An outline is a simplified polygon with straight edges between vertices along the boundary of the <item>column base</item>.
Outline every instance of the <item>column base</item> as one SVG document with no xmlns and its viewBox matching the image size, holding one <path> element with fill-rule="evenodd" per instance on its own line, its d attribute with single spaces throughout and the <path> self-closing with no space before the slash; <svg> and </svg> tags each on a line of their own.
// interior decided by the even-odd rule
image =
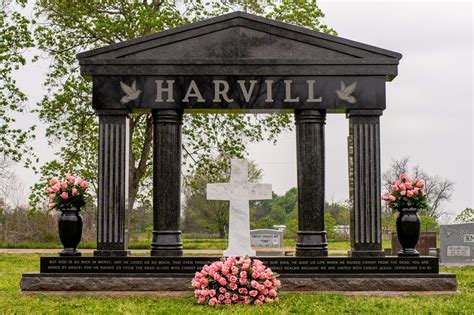
<svg viewBox="0 0 474 315">
<path fill-rule="evenodd" d="M 384 251 L 374 250 L 352 250 L 348 252 L 349 256 L 354 257 L 385 257 L 385 255 Z"/>
<path fill-rule="evenodd" d="M 183 245 L 181 239 L 181 230 L 175 230 L 161 231 L 153 230 L 153 239 L 151 245 L 151 249 L 150 256 L 183 256 Z"/>
<path fill-rule="evenodd" d="M 130 256 L 130 251 L 128 250 L 97 250 L 95 251 L 94 252 L 94 256 L 115 257 L 121 257 Z"/>
<path fill-rule="evenodd" d="M 298 231 L 298 241 L 296 245 L 296 256 L 328 256 L 328 245 L 326 237 L 326 231 Z"/>
</svg>

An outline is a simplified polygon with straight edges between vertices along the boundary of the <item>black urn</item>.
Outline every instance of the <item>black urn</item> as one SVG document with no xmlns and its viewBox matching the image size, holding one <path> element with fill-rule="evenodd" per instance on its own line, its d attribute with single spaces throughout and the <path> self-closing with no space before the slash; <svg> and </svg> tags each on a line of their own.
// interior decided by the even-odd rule
<svg viewBox="0 0 474 315">
<path fill-rule="evenodd" d="M 420 235 L 421 220 L 418 214 L 418 209 L 414 208 L 405 208 L 399 211 L 399 215 L 396 221 L 397 234 L 399 242 L 400 242 L 402 249 L 398 254 L 398 256 L 419 256 L 419 252 L 415 248 L 418 242 Z"/>
<path fill-rule="evenodd" d="M 81 252 L 77 251 L 77 247 L 81 240 L 83 223 L 82 217 L 80 214 L 80 208 L 69 206 L 70 207 L 60 209 L 61 213 L 58 224 L 60 240 L 64 248 L 64 250 L 60 252 L 59 256 L 81 256 Z"/>
</svg>

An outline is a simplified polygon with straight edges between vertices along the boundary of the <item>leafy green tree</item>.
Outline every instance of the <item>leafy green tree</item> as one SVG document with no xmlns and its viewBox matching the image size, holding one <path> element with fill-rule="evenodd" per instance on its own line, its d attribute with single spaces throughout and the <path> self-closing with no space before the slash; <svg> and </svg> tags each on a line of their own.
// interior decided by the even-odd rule
<svg viewBox="0 0 474 315">
<path fill-rule="evenodd" d="M 456 216 L 455 221 L 458 222 L 463 223 L 467 223 L 474 222 L 474 208 L 465 208 L 461 213 Z"/>
<path fill-rule="evenodd" d="M 421 222 L 420 231 L 423 232 L 434 232 L 438 233 L 439 231 L 439 225 L 436 219 L 430 216 L 421 215 L 420 218 Z"/>
<path fill-rule="evenodd" d="M 0 145 L 0 155 L 5 159 L 11 159 L 15 161 L 22 161 L 26 166 L 30 166 L 34 157 L 30 142 L 34 137 L 35 125 L 28 129 L 21 129 L 16 127 L 16 115 L 23 113 L 27 110 L 25 103 L 27 99 L 26 95 L 19 89 L 14 78 L 14 72 L 27 63 L 24 55 L 24 51 L 33 46 L 33 39 L 29 27 L 31 22 L 17 10 L 26 5 L 27 0 L 23 0 L 16 3 L 5 1 L 0 1 Z"/>
<path fill-rule="evenodd" d="M 250 1 L 215 1 L 211 2 L 185 1 L 178 6 L 175 1 L 127 0 L 89 1 L 37 0 L 34 4 L 35 17 L 38 21 L 34 30 L 36 46 L 52 60 L 45 84 L 46 92 L 37 112 L 41 120 L 46 126 L 49 143 L 57 149 L 57 158 L 41 167 L 41 180 L 36 186 L 30 200 L 32 206 L 37 205 L 43 197 L 42 192 L 51 175 L 70 173 L 88 180 L 93 191 L 96 190 L 97 140 L 97 120 L 91 105 L 92 84 L 80 76 L 78 64 L 75 55 L 79 52 L 119 42 L 219 15 L 234 10 L 240 10 L 334 34 L 336 33 L 320 21 L 324 16 L 314 0 L 270 2 Z M 194 168 L 206 169 L 209 162 L 224 152 L 231 156 L 242 157 L 248 143 L 265 140 L 276 141 L 278 134 L 292 126 L 290 114 L 261 115 L 257 116 L 239 114 L 218 115 L 194 114 L 185 116 L 183 128 L 183 147 L 186 170 L 192 172 Z M 132 150 L 130 155 L 129 212 L 137 201 L 143 204 L 150 196 L 151 186 L 151 166 L 152 124 L 150 113 L 138 113 L 131 116 L 130 125 Z"/>
<path fill-rule="evenodd" d="M 208 201 L 206 195 L 206 187 L 208 183 L 227 183 L 230 179 L 230 160 L 226 157 L 221 157 L 216 160 L 211 160 L 205 170 L 210 170 L 207 174 L 199 167 L 192 173 L 185 178 L 185 190 L 184 188 L 185 199 L 183 225 L 183 231 L 187 233 L 194 232 L 205 232 L 209 234 L 218 233 L 220 238 L 225 238 L 225 233 L 228 229 L 229 217 L 229 201 Z M 256 182 L 262 177 L 262 171 L 258 169 L 255 163 L 249 162 L 249 182 Z M 251 208 L 251 212 L 256 211 Z"/>
<path fill-rule="evenodd" d="M 332 203 L 325 202 L 325 211 L 331 214 L 331 217 L 336 221 L 336 225 L 349 225 L 350 223 L 350 206 L 346 203 L 330 202 Z"/>
</svg>

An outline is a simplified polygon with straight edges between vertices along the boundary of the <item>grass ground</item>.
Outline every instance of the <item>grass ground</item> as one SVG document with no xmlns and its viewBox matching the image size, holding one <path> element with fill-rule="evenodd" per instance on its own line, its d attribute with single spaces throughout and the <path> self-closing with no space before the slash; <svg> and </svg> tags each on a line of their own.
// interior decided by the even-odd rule
<svg viewBox="0 0 474 315">
<path fill-rule="evenodd" d="M 183 242 L 184 249 L 226 249 L 227 245 L 227 239 L 184 239 Z M 0 242 L 0 248 L 55 248 L 59 249 L 62 248 L 60 243 L 30 242 L 14 242 L 12 243 Z M 329 250 L 346 250 L 350 249 L 350 245 L 349 241 L 341 240 L 329 240 Z M 130 249 L 150 249 L 150 241 L 146 238 L 139 238 L 141 239 L 131 241 L 129 245 Z M 82 242 L 79 246 L 80 249 L 92 249 L 96 248 L 96 242 Z M 284 239 L 284 247 L 289 248 L 295 247 L 295 240 Z M 382 248 L 387 248 L 391 247 L 390 241 L 383 241 Z"/>
<path fill-rule="evenodd" d="M 368 313 L 375 314 L 379 313 L 392 314 L 474 314 L 474 267 L 452 268 L 442 268 L 444 272 L 455 272 L 458 278 L 460 294 L 452 296 L 419 296 L 415 295 L 401 296 L 347 296 L 335 294 L 305 293 L 282 293 L 280 303 L 265 305 L 258 307 L 238 305 L 213 308 L 196 304 L 193 296 L 179 297 L 102 297 L 78 296 L 70 297 L 48 296 L 23 296 L 18 289 L 22 272 L 39 271 L 39 255 L 6 255 L 0 255 L 0 314 L 175 314 L 313 314 L 351 314 Z"/>
</svg>

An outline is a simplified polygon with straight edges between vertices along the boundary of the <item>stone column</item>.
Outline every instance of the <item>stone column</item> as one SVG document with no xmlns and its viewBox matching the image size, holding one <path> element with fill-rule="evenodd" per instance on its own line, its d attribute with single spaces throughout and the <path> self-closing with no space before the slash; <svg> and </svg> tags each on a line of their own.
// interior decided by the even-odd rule
<svg viewBox="0 0 474 315">
<path fill-rule="evenodd" d="M 153 221 L 154 227 L 151 248 L 151 256 L 182 256 L 183 252 L 182 249 L 181 232 L 179 228 L 180 222 L 180 214 L 181 206 L 180 202 L 181 194 L 181 135 L 182 111 L 172 110 L 153 110 L 153 161 Z"/>
<path fill-rule="evenodd" d="M 352 186 L 350 190 L 352 203 L 351 220 L 351 255 L 355 257 L 378 256 L 383 256 L 382 246 L 381 223 L 381 184 L 380 161 L 380 130 L 379 119 L 382 114 L 382 110 L 350 110 L 347 115 L 349 119 L 349 138 L 350 174 Z"/>
<path fill-rule="evenodd" d="M 325 228 L 324 217 L 325 187 L 325 157 L 324 128 L 326 116 L 325 111 L 319 110 L 295 110 L 295 114 L 297 149 L 297 167 L 298 189 L 298 237 L 296 247 L 296 256 L 328 256 L 328 247 Z"/>
<path fill-rule="evenodd" d="M 130 253 L 127 249 L 128 245 L 128 232 L 126 229 L 128 201 L 129 151 L 129 112 L 125 110 L 96 110 L 99 117 L 99 150 L 98 183 L 97 236 L 97 249 L 94 253 L 95 256 L 126 256 Z"/>
</svg>

